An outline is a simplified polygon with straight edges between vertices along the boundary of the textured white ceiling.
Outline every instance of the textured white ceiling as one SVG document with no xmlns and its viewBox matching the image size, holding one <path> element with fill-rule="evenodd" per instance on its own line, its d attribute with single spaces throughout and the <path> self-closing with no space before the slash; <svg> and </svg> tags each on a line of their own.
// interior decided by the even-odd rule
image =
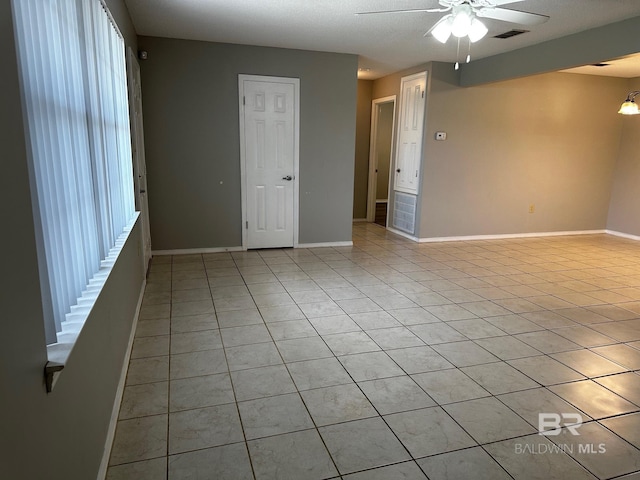
<svg viewBox="0 0 640 480">
<path fill-rule="evenodd" d="M 444 45 L 423 34 L 432 27 L 442 14 L 434 13 L 418 13 L 356 16 L 355 12 L 439 7 L 437 0 L 125 0 L 129 8 L 137 33 L 142 35 L 355 54 L 359 55 L 359 67 L 368 70 L 360 78 L 374 78 L 429 61 L 456 62 L 456 42 L 451 39 Z M 504 7 L 551 16 L 550 20 L 542 25 L 522 28 L 515 24 L 483 19 L 489 29 L 487 37 L 471 46 L 472 59 L 477 59 L 520 48 L 640 15 L 640 0 L 525 0 Z M 504 40 L 491 37 L 514 28 L 530 29 L 528 33 Z M 466 44 L 460 57 L 466 56 Z"/>
</svg>

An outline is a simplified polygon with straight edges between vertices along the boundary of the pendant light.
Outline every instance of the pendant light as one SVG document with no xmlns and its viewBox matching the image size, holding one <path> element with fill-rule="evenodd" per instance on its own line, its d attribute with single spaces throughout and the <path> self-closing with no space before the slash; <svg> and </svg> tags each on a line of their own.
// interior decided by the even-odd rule
<svg viewBox="0 0 640 480">
<path fill-rule="evenodd" d="M 640 114 L 640 111 L 635 101 L 635 97 L 640 94 L 640 91 L 633 91 L 628 94 L 626 99 L 621 106 L 618 113 L 626 115 L 633 115 Z"/>
</svg>

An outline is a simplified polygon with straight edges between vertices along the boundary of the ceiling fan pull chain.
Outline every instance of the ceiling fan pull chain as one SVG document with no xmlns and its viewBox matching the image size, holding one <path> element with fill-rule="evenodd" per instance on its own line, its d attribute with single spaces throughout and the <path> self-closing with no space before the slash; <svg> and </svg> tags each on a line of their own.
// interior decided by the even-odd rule
<svg viewBox="0 0 640 480">
<path fill-rule="evenodd" d="M 458 62 L 460 51 L 460 37 L 458 37 L 457 41 L 457 45 L 456 62 L 454 68 L 456 70 L 460 69 L 459 68 L 459 60 Z"/>
</svg>

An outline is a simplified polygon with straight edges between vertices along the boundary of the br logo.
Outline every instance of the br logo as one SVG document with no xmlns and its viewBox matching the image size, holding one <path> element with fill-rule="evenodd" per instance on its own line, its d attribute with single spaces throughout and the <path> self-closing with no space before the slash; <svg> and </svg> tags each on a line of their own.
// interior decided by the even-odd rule
<svg viewBox="0 0 640 480">
<path fill-rule="evenodd" d="M 577 413 L 564 413 L 560 414 L 554 413 L 538 413 L 538 430 L 540 434 L 550 436 L 559 435 L 563 426 L 573 435 L 579 435 L 578 429 L 582 424 L 582 416 Z"/>
</svg>

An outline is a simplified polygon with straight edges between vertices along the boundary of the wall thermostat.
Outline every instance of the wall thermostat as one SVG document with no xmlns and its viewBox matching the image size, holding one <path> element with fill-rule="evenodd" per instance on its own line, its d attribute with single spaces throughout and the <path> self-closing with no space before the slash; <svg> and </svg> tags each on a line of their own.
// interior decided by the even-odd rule
<svg viewBox="0 0 640 480">
<path fill-rule="evenodd" d="M 442 141 L 446 140 L 447 135 L 446 132 L 436 132 L 435 136 L 435 140 Z"/>
</svg>

